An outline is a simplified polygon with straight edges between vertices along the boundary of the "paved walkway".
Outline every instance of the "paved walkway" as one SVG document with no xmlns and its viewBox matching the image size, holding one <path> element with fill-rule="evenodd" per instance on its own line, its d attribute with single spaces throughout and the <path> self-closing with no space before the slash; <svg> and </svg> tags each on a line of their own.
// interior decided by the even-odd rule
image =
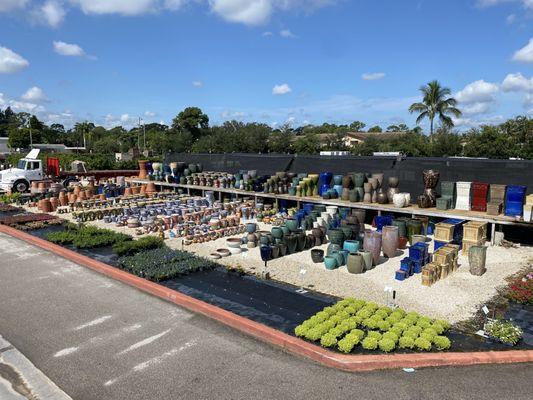
<svg viewBox="0 0 533 400">
<path fill-rule="evenodd" d="M 349 374 L 330 369 L 287 354 L 237 333 L 219 324 L 109 279 L 54 255 L 0 233 L 0 333 L 15 346 L 64 391 L 74 399 L 290 399 L 358 398 L 365 399 L 487 399 L 498 398 L 529 399 L 533 397 L 533 388 L 527 383 L 533 381 L 533 366 L 525 364 L 458 368 L 424 369 L 409 373 L 400 370 L 358 374 Z"/>
</svg>

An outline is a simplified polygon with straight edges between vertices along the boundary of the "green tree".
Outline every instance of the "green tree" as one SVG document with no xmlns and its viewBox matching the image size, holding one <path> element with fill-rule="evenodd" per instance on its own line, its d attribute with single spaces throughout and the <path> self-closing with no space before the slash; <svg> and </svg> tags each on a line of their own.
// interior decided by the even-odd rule
<svg viewBox="0 0 533 400">
<path fill-rule="evenodd" d="M 309 133 L 304 135 L 297 138 L 294 143 L 294 149 L 297 154 L 315 154 L 319 153 L 320 149 L 320 142 L 316 134 L 312 133 Z"/>
<path fill-rule="evenodd" d="M 377 125 L 375 126 L 374 126 L 368 129 L 368 132 L 375 132 L 379 133 L 382 132 L 382 128 L 378 125 Z"/>
<path fill-rule="evenodd" d="M 454 126 L 453 120 L 450 116 L 460 117 L 462 115 L 461 111 L 457 108 L 457 101 L 451 97 L 446 97 L 451 95 L 451 90 L 446 87 L 442 87 L 438 81 L 435 80 L 430 82 L 425 86 L 421 86 L 420 90 L 423 94 L 423 98 L 422 102 L 414 103 L 409 107 L 409 112 L 419 114 L 416 120 L 417 126 L 423 119 L 428 118 L 430 122 L 430 134 L 433 134 L 434 128 L 434 121 L 435 117 L 438 117 L 443 127 L 450 128 Z"/>
<path fill-rule="evenodd" d="M 366 126 L 366 124 L 360 121 L 353 121 L 349 126 L 350 130 L 352 130 L 356 132 L 362 132 L 363 130 Z"/>
<path fill-rule="evenodd" d="M 294 135 L 290 130 L 277 130 L 271 133 L 269 140 L 269 151 L 275 153 L 293 153 L 293 143 L 292 143 Z"/>
<path fill-rule="evenodd" d="M 11 127 L 8 131 L 8 146 L 13 149 L 21 148 L 22 149 L 26 149 L 30 147 L 30 132 L 29 128 L 22 127 L 20 128 Z M 33 143 L 39 143 L 41 138 L 39 131 L 32 131 L 32 137 Z"/>
<path fill-rule="evenodd" d="M 197 107 L 187 107 L 182 111 L 173 119 L 172 123 L 172 127 L 175 131 L 183 133 L 187 132 L 191 134 L 194 140 L 198 139 L 209 127 L 209 117 L 203 113 L 201 109 Z"/>
<path fill-rule="evenodd" d="M 457 134 L 446 129 L 441 127 L 434 134 L 429 137 L 429 155 L 435 157 L 459 156 L 462 155 L 463 148 L 462 145 L 462 135 Z"/>
<path fill-rule="evenodd" d="M 405 132 L 409 131 L 409 127 L 405 124 L 392 124 L 394 125 L 389 125 L 386 129 L 387 132 Z"/>
</svg>

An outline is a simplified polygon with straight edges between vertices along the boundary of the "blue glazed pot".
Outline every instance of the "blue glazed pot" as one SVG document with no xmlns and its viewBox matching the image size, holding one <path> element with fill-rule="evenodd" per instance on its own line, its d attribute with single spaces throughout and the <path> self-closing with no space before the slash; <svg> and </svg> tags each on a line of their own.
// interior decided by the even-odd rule
<svg viewBox="0 0 533 400">
<path fill-rule="evenodd" d="M 249 233 L 255 233 L 257 229 L 257 224 L 255 223 L 247 223 L 246 226 L 246 231 Z"/>
<path fill-rule="evenodd" d="M 332 256 L 325 256 L 324 258 L 324 262 L 326 269 L 331 270 L 333 270 L 337 268 L 338 267 L 336 258 Z"/>
<path fill-rule="evenodd" d="M 342 188 L 342 185 L 343 175 L 334 175 L 333 177 L 333 181 L 334 185 L 340 185 Z"/>
<path fill-rule="evenodd" d="M 351 253 L 355 253 L 359 251 L 360 245 L 359 241 L 355 240 L 346 240 L 343 245 L 343 249 Z"/>
<path fill-rule="evenodd" d="M 331 255 L 335 252 L 337 252 L 341 250 L 341 246 L 340 245 L 331 243 L 331 244 L 328 245 L 326 252 L 327 255 Z"/>
<path fill-rule="evenodd" d="M 336 259 L 337 265 L 339 267 L 343 265 L 344 265 L 344 258 L 343 254 L 340 251 L 334 252 L 330 255 Z"/>
<path fill-rule="evenodd" d="M 266 262 L 267 261 L 269 261 L 272 257 L 272 247 L 268 246 L 262 246 L 261 245 L 260 250 L 261 259 Z"/>
<path fill-rule="evenodd" d="M 335 184 L 333 187 L 333 188 L 336 192 L 337 193 L 337 197 L 341 197 L 343 188 L 342 184 L 338 185 L 340 184 Z"/>
</svg>

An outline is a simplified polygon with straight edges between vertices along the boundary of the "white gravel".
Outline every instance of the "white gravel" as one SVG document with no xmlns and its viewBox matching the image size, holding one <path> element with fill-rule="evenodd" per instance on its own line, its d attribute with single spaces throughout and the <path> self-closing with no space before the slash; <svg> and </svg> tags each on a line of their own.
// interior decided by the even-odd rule
<svg viewBox="0 0 533 400">
<path fill-rule="evenodd" d="M 383 289 L 388 286 L 396 290 L 396 304 L 409 311 L 415 311 L 431 317 L 445 319 L 452 323 L 468 319 L 486 302 L 497 293 L 497 288 L 506 284 L 505 278 L 516 273 L 527 264 L 533 262 L 533 247 L 505 248 L 488 244 L 486 272 L 482 277 L 469 274 L 468 259 L 460 253 L 459 260 L 459 268 L 452 274 L 429 287 L 421 285 L 421 274 L 416 274 L 402 282 L 394 279 L 395 271 L 399 268 L 400 260 L 406 256 L 407 250 L 399 251 L 397 257 L 389 259 L 381 257 L 381 263 L 372 270 L 356 275 L 348 273 L 345 266 L 332 271 L 326 270 L 323 263 L 313 264 L 309 250 L 272 260 L 268 264 L 268 270 L 272 279 L 299 286 L 302 284 L 300 271 L 303 267 L 306 271 L 304 285 L 320 292 L 341 297 L 350 296 L 383 304 L 387 302 L 387 294 Z M 219 259 L 219 263 L 234 267 L 240 267 L 249 273 L 260 274 L 264 268 L 264 264 L 260 257 L 259 248 L 248 249 L 243 245 L 243 253 Z M 186 246 L 183 248 L 204 257 L 220 248 L 226 248 L 226 237 L 214 241 Z M 91 221 L 92 225 L 134 235 L 134 229 L 116 227 L 101 221 Z M 182 249 L 182 238 L 166 239 L 167 246 L 177 249 Z M 270 230 L 272 226 L 260 223 L 259 230 Z M 71 219 L 69 214 L 61 214 L 60 218 Z M 319 247 L 325 250 L 327 245 Z M 432 243 L 429 250 L 433 249 Z"/>
</svg>

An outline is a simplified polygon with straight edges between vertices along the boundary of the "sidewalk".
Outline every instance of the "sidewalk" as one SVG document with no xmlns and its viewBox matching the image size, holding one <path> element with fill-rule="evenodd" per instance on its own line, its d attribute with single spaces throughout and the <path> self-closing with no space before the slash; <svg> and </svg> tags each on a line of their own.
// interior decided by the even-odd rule
<svg viewBox="0 0 533 400">
<path fill-rule="evenodd" d="M 71 400 L 71 398 L 60 389 L 28 360 L 28 359 L 0 335 L 0 399 L 5 400 L 45 400 Z"/>
</svg>

